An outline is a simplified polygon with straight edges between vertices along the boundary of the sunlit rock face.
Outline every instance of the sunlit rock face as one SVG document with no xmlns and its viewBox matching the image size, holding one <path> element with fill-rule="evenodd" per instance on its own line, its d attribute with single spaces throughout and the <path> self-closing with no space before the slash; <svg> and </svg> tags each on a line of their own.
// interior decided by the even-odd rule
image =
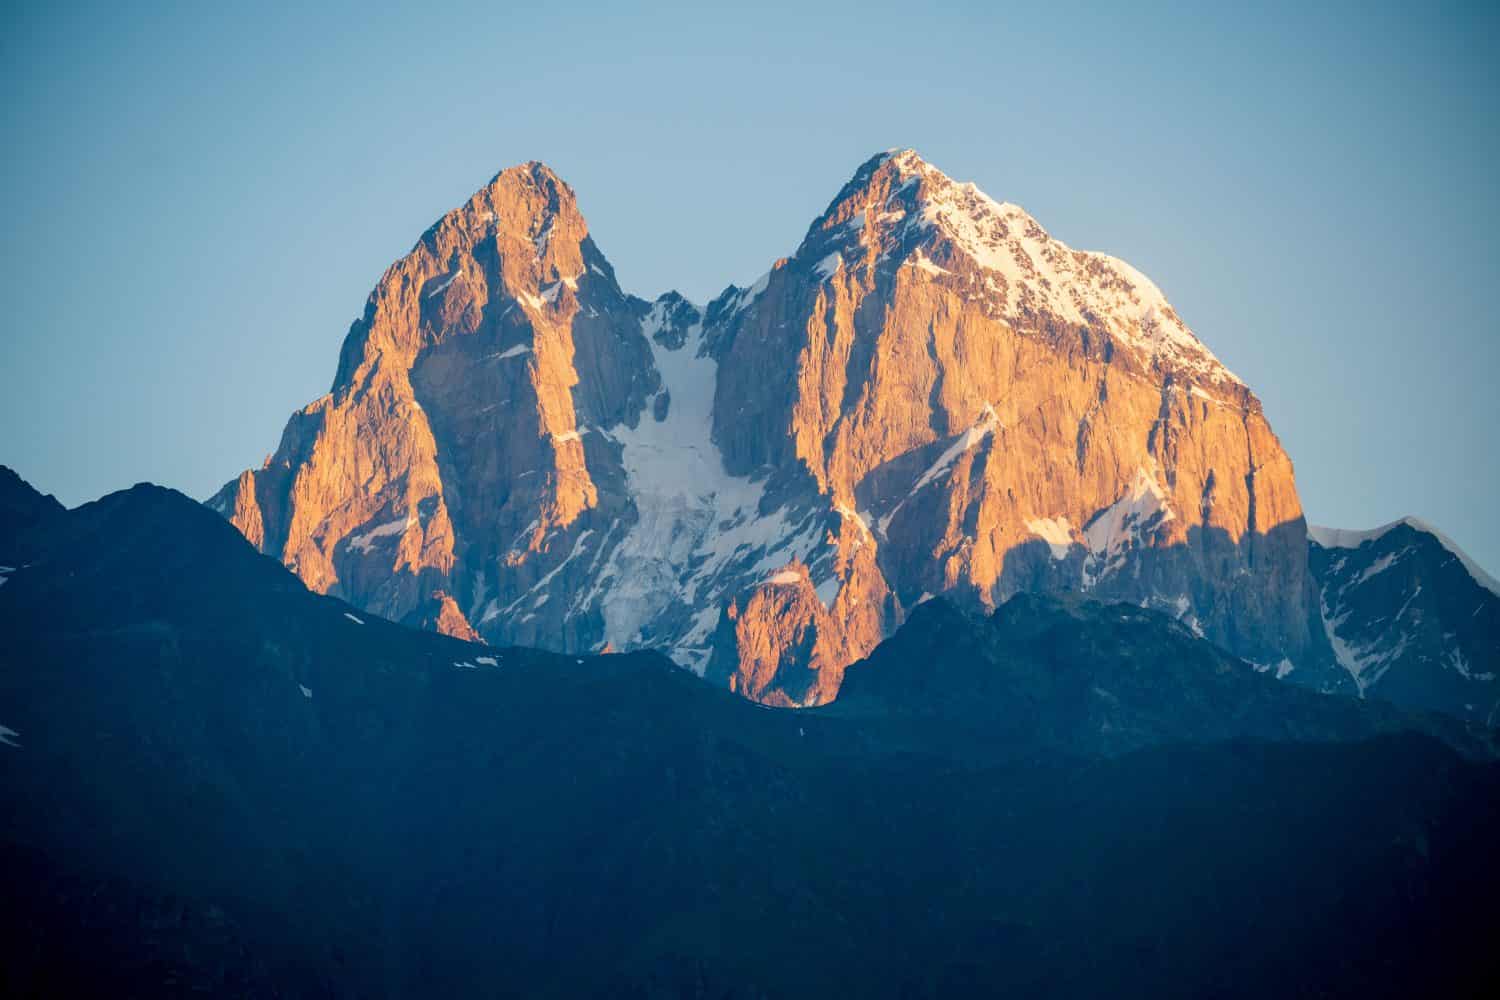
<svg viewBox="0 0 1500 1000">
<path fill-rule="evenodd" d="M 332 392 L 294 415 L 269 463 L 227 485 L 210 504 L 312 586 L 394 619 L 488 641 L 574 651 L 655 647 L 757 701 L 790 705 L 824 704 L 838 693 L 844 667 L 867 653 L 929 594 L 988 610 L 1019 591 L 1079 591 L 1167 610 L 1196 631 L 1254 662 L 1323 688 L 1346 683 L 1317 624 L 1305 529 L 1290 464 L 1250 390 L 1197 341 L 1153 283 L 1122 261 L 1060 244 L 1023 211 L 950 179 L 908 150 L 868 160 L 810 228 L 800 247 L 754 283 L 699 307 L 670 292 L 651 303 L 625 294 L 590 237 L 572 191 L 540 163 L 509 169 L 437 224 L 381 280 L 345 342 Z"/>
<path fill-rule="evenodd" d="M 414 250 L 387 270 L 346 338 L 332 391 L 293 416 L 275 453 L 261 470 L 245 473 L 211 502 L 264 551 L 277 556 L 314 589 L 338 594 L 378 614 L 463 636 L 478 628 L 494 639 L 573 646 L 591 641 L 593 635 L 567 625 L 566 607 L 543 609 L 521 599 L 538 586 L 577 584 L 579 576 L 553 572 L 593 525 L 627 513 L 618 448 L 596 432 L 637 418 L 659 382 L 641 326 L 647 305 L 620 293 L 611 268 L 589 238 L 572 191 L 541 164 L 510 168 L 424 234 Z"/>
</svg>

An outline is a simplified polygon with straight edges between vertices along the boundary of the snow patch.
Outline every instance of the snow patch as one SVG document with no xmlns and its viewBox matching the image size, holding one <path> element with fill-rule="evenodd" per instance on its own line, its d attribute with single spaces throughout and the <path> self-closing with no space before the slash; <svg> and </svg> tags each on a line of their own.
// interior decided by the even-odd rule
<svg viewBox="0 0 1500 1000">
<path fill-rule="evenodd" d="M 588 539 L 594 534 L 594 529 L 584 529 L 578 536 L 568 554 L 559 564 L 541 578 L 524 593 L 504 609 L 507 612 L 512 611 L 525 600 L 539 590 L 543 590 L 539 598 L 534 599 L 533 610 L 545 603 L 550 595 L 544 590 L 559 573 L 587 550 Z M 499 613 L 492 603 L 491 609 L 487 611 L 481 621 L 481 625 Z"/>
<path fill-rule="evenodd" d="M 432 288 L 428 293 L 426 297 L 431 298 L 439 294 L 452 284 L 455 279 L 462 273 L 456 270 L 452 275 L 450 275 L 440 283 Z"/>
<path fill-rule="evenodd" d="M 841 502 L 834 505 L 835 512 L 845 519 L 854 521 L 861 530 L 862 536 L 871 537 L 871 527 L 873 523 L 872 517 L 866 512 L 857 512 Z"/>
<path fill-rule="evenodd" d="M 831 611 L 842 588 L 842 582 L 836 574 L 832 574 L 814 588 L 819 599 L 826 609 Z"/>
<path fill-rule="evenodd" d="M 1320 616 L 1325 633 L 1337 661 L 1353 679 L 1361 698 L 1401 656 L 1409 643 L 1409 636 L 1402 634 L 1394 646 L 1384 643 L 1387 636 L 1383 634 L 1374 641 L 1363 645 L 1339 635 L 1339 631 L 1352 613 L 1348 611 L 1336 615 L 1329 607 L 1325 594 L 1320 596 Z"/>
<path fill-rule="evenodd" d="M 952 467 L 960 456 L 978 445 L 998 427 L 999 423 L 993 409 L 987 403 L 980 421 L 964 432 L 915 483 L 911 490 L 913 494 L 932 482 Z"/>
<path fill-rule="evenodd" d="M 1167 495 L 1153 474 L 1143 469 L 1138 469 L 1130 487 L 1119 500 L 1095 514 L 1083 528 L 1084 542 L 1090 553 L 1086 561 L 1084 582 L 1087 587 L 1118 567 L 1129 550 L 1143 546 L 1160 527 L 1175 516 L 1167 501 Z"/>
<path fill-rule="evenodd" d="M 385 537 L 398 536 L 404 533 L 406 529 L 418 523 L 415 514 L 400 518 L 382 524 L 366 532 L 351 536 L 348 540 L 347 545 L 349 549 L 368 554 L 376 540 Z"/>
<path fill-rule="evenodd" d="M 914 252 L 908 263 L 913 267 L 932 275 L 944 275 L 953 273 L 948 270 L 937 265 L 927 258 L 919 250 Z"/>
<path fill-rule="evenodd" d="M 962 455 L 982 442 L 1000 426 L 998 419 L 992 407 L 987 403 L 979 421 L 963 432 L 915 482 L 906 495 L 894 508 L 877 522 L 882 534 L 887 533 L 889 524 L 908 499 L 949 470 Z"/>
<path fill-rule="evenodd" d="M 646 642 L 642 629 L 674 604 L 699 610 L 691 616 L 691 626 L 673 643 L 673 656 L 699 673 L 705 668 L 725 589 L 738 579 L 774 570 L 794 559 L 805 559 L 820 540 L 819 519 L 810 515 L 794 524 L 784 509 L 762 513 L 763 484 L 728 474 L 710 432 L 718 363 L 704 350 L 702 312 L 698 307 L 681 345 L 673 349 L 658 342 L 656 336 L 681 309 L 680 300 L 660 299 L 642 321 L 642 331 L 670 405 L 664 420 L 655 420 L 653 401 L 648 401 L 633 428 L 623 424 L 610 429 L 607 435 L 621 446 L 621 460 L 638 515 L 592 576 L 591 588 L 574 599 L 574 612 L 598 605 L 604 621 L 604 637 L 615 650 L 629 650 Z M 737 299 L 742 304 L 765 290 L 768 275 Z"/>
<path fill-rule="evenodd" d="M 1073 532 L 1066 517 L 1055 518 L 1032 519 L 1026 522 L 1027 529 L 1047 543 L 1051 552 L 1051 558 L 1057 562 L 1066 558 L 1073 543 Z"/>
<path fill-rule="evenodd" d="M 738 313 L 756 300 L 768 288 L 771 272 L 767 271 L 748 288 L 741 291 L 728 311 L 731 314 Z"/>
<path fill-rule="evenodd" d="M 1353 582 L 1350 586 L 1357 586 L 1372 577 L 1381 573 L 1412 551 L 1408 548 L 1395 553 L 1389 553 L 1379 558 L 1362 572 Z"/>
<path fill-rule="evenodd" d="M 555 217 L 548 219 L 546 224 L 534 239 L 534 244 L 538 258 L 545 256 L 549 247 L 555 224 Z"/>
</svg>

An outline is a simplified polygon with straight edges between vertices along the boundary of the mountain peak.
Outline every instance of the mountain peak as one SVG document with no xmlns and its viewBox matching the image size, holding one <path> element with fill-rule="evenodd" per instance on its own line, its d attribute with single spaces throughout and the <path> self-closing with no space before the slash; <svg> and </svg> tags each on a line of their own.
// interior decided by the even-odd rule
<svg viewBox="0 0 1500 1000">
<path fill-rule="evenodd" d="M 447 212 L 426 231 L 423 237 L 431 247 L 439 248 L 446 260 L 454 238 L 468 247 L 495 234 L 534 242 L 538 257 L 545 256 L 556 221 L 561 220 L 580 240 L 587 235 L 587 225 L 578 209 L 575 192 L 552 168 L 542 161 L 533 160 L 502 169 L 460 205 Z"/>
<path fill-rule="evenodd" d="M 876 159 L 882 164 L 889 164 L 902 179 L 914 177 L 930 178 L 935 182 L 945 182 L 969 189 L 978 190 L 971 182 L 956 182 L 939 168 L 921 156 L 917 150 L 909 148 L 894 148 Z"/>
<path fill-rule="evenodd" d="M 501 170 L 463 206 L 456 211 L 493 223 L 535 228 L 558 216 L 581 220 L 577 207 L 575 191 L 543 161 L 533 160 Z"/>
<path fill-rule="evenodd" d="M 893 188 L 898 192 L 913 188 L 917 193 L 916 201 L 922 203 L 941 201 L 949 189 L 976 195 L 983 203 L 1003 210 L 1008 214 L 1026 214 L 1018 205 L 998 202 L 982 191 L 972 182 L 955 180 L 911 147 L 896 147 L 870 157 L 857 168 L 850 181 L 835 199 L 831 209 L 852 194 L 877 188 Z"/>
<path fill-rule="evenodd" d="M 1370 530 L 1348 530 L 1309 526 L 1309 565 L 1318 598 L 1316 609 L 1334 661 L 1348 674 L 1360 693 L 1493 726 L 1500 713 L 1496 687 L 1500 657 L 1500 585 L 1447 536 L 1423 520 L 1408 516 Z"/>
<path fill-rule="evenodd" d="M 0 564 L 11 566 L 19 564 L 19 542 L 22 537 L 38 525 L 64 512 L 66 508 L 51 495 L 42 494 L 10 468 L 0 464 Z M 4 574 L 0 572 L 0 582 L 4 581 Z"/>
<path fill-rule="evenodd" d="M 1377 541 L 1397 528 L 1407 528 L 1430 537 L 1458 561 L 1478 585 L 1500 597 L 1500 581 L 1486 571 L 1450 537 L 1423 519 L 1412 515 L 1408 515 L 1373 529 L 1363 530 L 1342 529 L 1311 525 L 1307 529 L 1309 539 L 1323 549 L 1357 549 L 1368 542 Z"/>
<path fill-rule="evenodd" d="M 827 278 L 845 265 L 892 271 L 913 267 L 925 281 L 954 289 L 998 319 L 1030 326 L 1039 324 L 1105 333 L 1137 356 L 1144 368 L 1166 370 L 1197 383 L 1239 390 L 1244 386 L 1192 333 L 1152 280 L 1122 260 L 1101 253 L 1077 251 L 1051 236 L 1032 216 L 1016 204 L 996 201 L 972 182 L 957 182 L 909 148 L 898 148 L 867 159 L 811 227 L 796 256 Z"/>
<path fill-rule="evenodd" d="M 539 189 L 572 194 L 572 188 L 546 162 L 539 160 L 530 160 L 501 169 L 496 173 L 486 187 L 493 187 L 499 184 L 509 182 L 529 184 Z"/>
</svg>

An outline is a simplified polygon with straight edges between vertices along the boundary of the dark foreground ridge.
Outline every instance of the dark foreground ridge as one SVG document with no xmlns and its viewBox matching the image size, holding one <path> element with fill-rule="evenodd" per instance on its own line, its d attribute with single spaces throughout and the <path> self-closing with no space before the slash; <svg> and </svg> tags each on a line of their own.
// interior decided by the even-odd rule
<svg viewBox="0 0 1500 1000">
<path fill-rule="evenodd" d="M 1019 599 L 981 621 L 934 601 L 849 675 L 844 698 L 819 711 L 768 710 L 703 683 L 652 654 L 580 658 L 481 646 L 396 626 L 314 594 L 215 515 L 177 493 L 144 485 L 68 511 L 0 481 L 0 631 L 0 794 L 8 805 L 0 863 L 7 894 L 0 990 L 4 995 L 236 996 L 581 995 L 758 997 L 798 995 L 1261 996 L 1445 995 L 1494 972 L 1491 913 L 1500 877 L 1492 848 L 1500 790 L 1482 730 L 1278 685 L 1158 615 L 1091 604 Z"/>
</svg>

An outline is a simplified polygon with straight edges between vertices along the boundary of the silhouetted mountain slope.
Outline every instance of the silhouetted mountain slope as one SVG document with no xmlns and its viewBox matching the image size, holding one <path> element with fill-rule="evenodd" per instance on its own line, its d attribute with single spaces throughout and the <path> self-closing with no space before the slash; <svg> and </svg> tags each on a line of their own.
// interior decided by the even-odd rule
<svg viewBox="0 0 1500 1000">
<path fill-rule="evenodd" d="M 1500 803 L 1500 774 L 1418 734 L 1354 742 L 1256 743 L 1217 737 L 1342 737 L 1386 727 L 1351 701 L 1349 721 L 1250 671 L 1266 694 L 1230 722 L 1244 668 L 1157 617 L 1081 605 L 1007 605 L 993 621 L 970 621 L 935 603 L 850 674 L 849 700 L 812 713 L 768 709 L 714 688 L 652 653 L 584 658 L 485 647 L 389 624 L 312 593 L 212 513 L 173 492 L 143 485 L 17 530 L 4 557 L 17 567 L 1 590 L 0 794 L 8 806 L 0 864 L 7 894 L 0 990 L 6 994 L 321 996 L 501 995 L 752 996 L 814 995 L 1263 996 L 1442 994 L 1492 969 L 1489 914 L 1499 882 L 1490 841 Z M 949 738 L 954 718 L 1004 714 L 987 701 L 1023 697 L 1036 724 L 991 756 Z M 1150 718 L 1136 699 L 1148 677 L 1183 687 Z M 1076 673 L 1121 701 L 1105 712 L 1080 693 Z M 1101 710 L 1127 737 L 1095 737 Z M 1277 729 L 1278 704 L 1299 721 Z"/>
<path fill-rule="evenodd" d="M 20 536 L 42 521 L 63 512 L 64 508 L 53 496 L 41 494 L 8 467 L 0 466 L 0 553 L 9 553 L 16 545 Z"/>
<path fill-rule="evenodd" d="M 1406 518 L 1367 532 L 1319 528 L 1310 530 L 1310 565 L 1318 595 L 1318 618 L 1335 658 L 1354 680 L 1360 693 L 1494 725 L 1500 717 L 1500 586 L 1450 539 L 1418 518 Z"/>
<path fill-rule="evenodd" d="M 820 712 L 840 717 L 913 719 L 915 738 L 969 739 L 962 752 L 968 755 L 1011 754 L 1045 748 L 1076 755 L 1117 754 L 1151 745 L 1190 741 L 1313 741 L 1352 740 L 1406 730 L 1422 731 L 1474 757 L 1493 757 L 1496 733 L 1483 725 L 1406 711 L 1375 700 L 1365 702 L 1285 684 L 1202 639 L 1168 615 L 1126 604 L 1107 605 L 1079 598 L 1021 594 L 986 618 L 968 616 L 939 597 L 918 607 L 903 627 L 865 660 L 850 667 L 840 699 Z"/>
</svg>

